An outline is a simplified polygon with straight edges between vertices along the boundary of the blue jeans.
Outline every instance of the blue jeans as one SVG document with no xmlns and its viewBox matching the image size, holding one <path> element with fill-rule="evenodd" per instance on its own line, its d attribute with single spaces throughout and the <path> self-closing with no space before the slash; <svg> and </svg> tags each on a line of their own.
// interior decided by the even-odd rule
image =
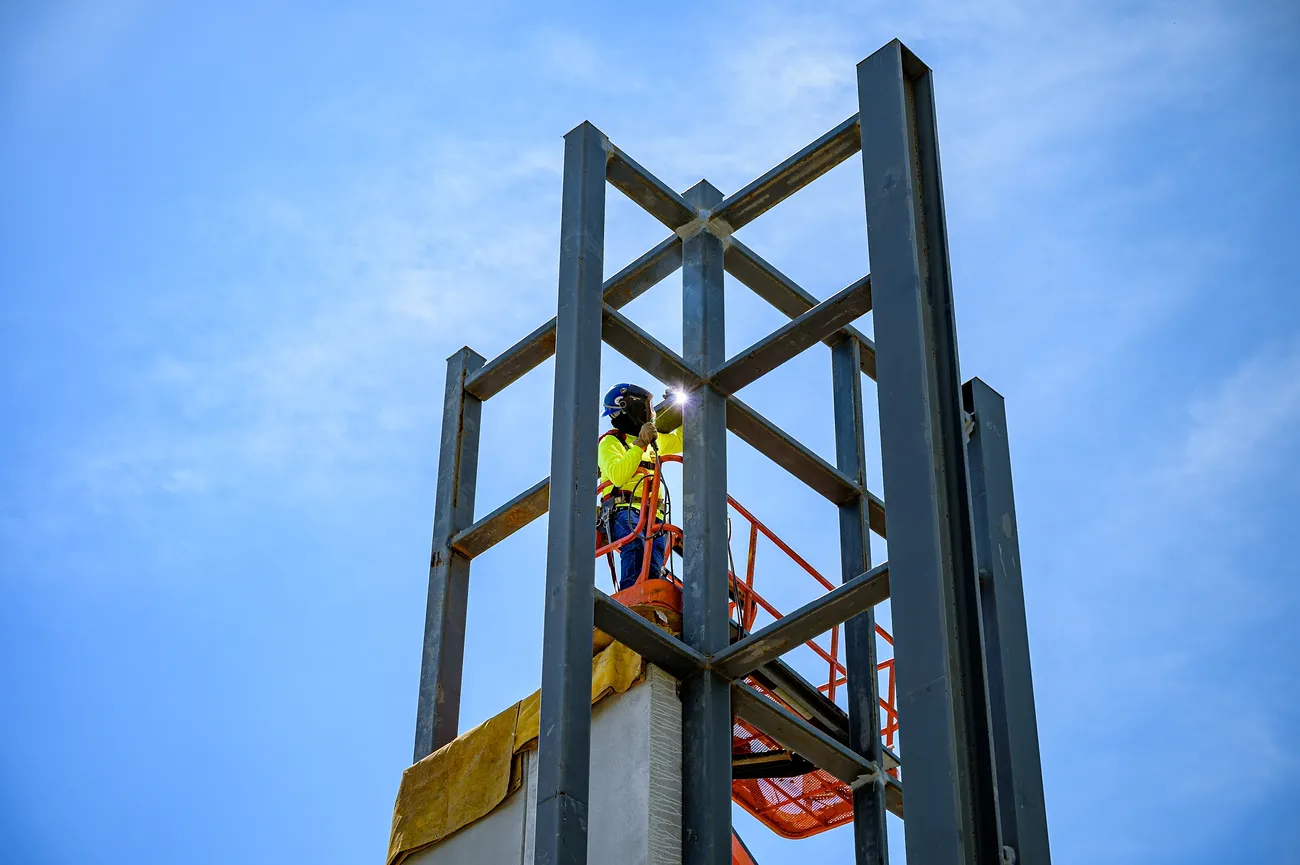
<svg viewBox="0 0 1300 865">
<path fill-rule="evenodd" d="M 644 540 L 638 538 L 628 542 L 619 549 L 620 561 L 620 569 L 619 590 L 630 588 L 639 578 L 643 566 Z M 612 536 L 611 541 L 620 539 L 635 531 L 641 514 L 637 508 L 620 508 L 615 510 L 612 519 Z M 650 566 L 648 578 L 659 578 L 664 562 L 668 539 L 666 534 L 662 534 L 652 540 Z"/>
</svg>

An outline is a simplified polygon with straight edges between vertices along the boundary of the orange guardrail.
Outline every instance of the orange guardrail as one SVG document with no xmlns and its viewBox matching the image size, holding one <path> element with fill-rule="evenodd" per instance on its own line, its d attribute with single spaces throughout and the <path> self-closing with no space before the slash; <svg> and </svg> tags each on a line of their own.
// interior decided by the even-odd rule
<svg viewBox="0 0 1300 865">
<path fill-rule="evenodd" d="M 804 838 L 852 821 L 852 791 L 840 780 L 820 769 L 797 776 L 733 780 L 733 800 L 783 838 Z M 759 537 L 766 538 L 827 592 L 835 586 L 753 514 L 729 495 L 727 501 L 731 510 L 748 523 L 747 552 L 743 579 L 730 566 L 731 613 L 746 631 L 752 631 L 760 611 L 778 620 L 784 614 L 760 592 L 757 583 L 757 551 Z M 614 574 L 613 554 L 638 536 L 648 543 L 661 534 L 668 535 L 673 548 L 682 540 L 682 530 L 660 515 L 661 465 L 665 462 L 681 462 L 680 455 L 659 456 L 653 470 L 639 469 L 648 482 L 642 484 L 641 508 L 636 528 L 623 538 L 597 540 L 596 557 L 607 556 Z M 889 632 L 877 624 L 874 632 L 889 648 L 890 657 L 877 663 L 877 674 L 886 674 L 885 694 L 879 700 L 883 725 L 880 732 L 885 745 L 895 749 L 898 727 L 893 640 Z M 847 683 L 847 670 L 840 658 L 840 626 L 831 629 L 828 647 L 815 639 L 805 643 L 827 666 L 827 679 L 817 688 L 834 702 L 839 687 Z M 641 574 L 633 587 L 617 594 L 628 606 L 670 610 L 680 615 L 680 592 L 648 592 L 650 556 L 644 554 Z M 751 755 L 783 750 L 779 744 L 745 722 L 736 719 L 733 726 L 733 753 Z M 747 682 L 778 703 L 784 702 L 750 678 Z M 681 580 L 669 573 L 666 581 L 679 590 Z M 609 486 L 608 481 L 597 488 L 598 495 Z M 895 767 L 888 772 L 897 779 L 900 771 Z"/>
</svg>

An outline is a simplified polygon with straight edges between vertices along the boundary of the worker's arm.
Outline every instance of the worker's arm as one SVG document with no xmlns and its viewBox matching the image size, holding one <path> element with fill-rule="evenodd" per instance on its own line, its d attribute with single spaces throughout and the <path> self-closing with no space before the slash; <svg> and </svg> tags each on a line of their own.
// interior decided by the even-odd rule
<svg viewBox="0 0 1300 865">
<path fill-rule="evenodd" d="M 643 449 L 633 441 L 625 450 L 615 436 L 610 435 L 600 440 L 598 451 L 598 464 L 602 472 L 617 488 L 626 485 L 636 473 L 644 454 Z"/>
<path fill-rule="evenodd" d="M 658 433 L 656 445 L 659 455 L 680 454 L 683 452 L 683 437 L 682 428 L 680 427 L 670 433 Z"/>
</svg>

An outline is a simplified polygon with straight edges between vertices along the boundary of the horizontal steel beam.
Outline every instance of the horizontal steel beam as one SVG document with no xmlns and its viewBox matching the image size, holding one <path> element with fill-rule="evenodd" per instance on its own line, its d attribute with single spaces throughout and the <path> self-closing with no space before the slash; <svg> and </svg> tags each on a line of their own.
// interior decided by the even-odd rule
<svg viewBox="0 0 1300 865">
<path fill-rule="evenodd" d="M 785 749 L 748 754 L 732 754 L 732 779 L 758 779 L 780 777 L 795 777 L 806 774 L 817 769 L 810 761 Z"/>
<path fill-rule="evenodd" d="M 625 357 L 661 382 L 692 387 L 698 382 L 698 376 L 681 357 L 611 307 L 605 306 L 602 335 L 605 342 Z"/>
<path fill-rule="evenodd" d="M 782 661 L 774 660 L 755 670 L 750 677 L 775 695 L 801 715 L 841 742 L 848 742 L 848 720 L 846 711 L 830 700 L 810 682 Z"/>
<path fill-rule="evenodd" d="M 749 723 L 787 749 L 811 761 L 814 765 L 850 785 L 859 784 L 877 772 L 878 768 L 864 758 L 822 731 L 747 685 L 735 682 L 732 687 L 732 704 L 736 716 Z"/>
<path fill-rule="evenodd" d="M 465 387 L 470 394 L 485 401 L 551 357 L 555 351 L 556 319 L 552 319 L 486 364 L 467 379 Z M 627 304 L 681 267 L 681 239 L 674 235 L 663 240 L 604 283 L 602 296 L 605 303 L 617 309 Z"/>
<path fill-rule="evenodd" d="M 885 802 L 887 810 L 900 819 L 904 819 L 904 806 L 903 787 L 901 782 L 887 773 L 884 777 L 885 787 Z"/>
<path fill-rule="evenodd" d="M 547 512 L 549 504 L 549 476 L 451 538 L 451 547 L 468 558 L 476 557 Z"/>
<path fill-rule="evenodd" d="M 791 318 L 795 318 L 817 305 L 819 301 L 733 236 L 726 249 L 724 264 L 726 271 L 746 285 L 757 294 Z M 844 335 L 858 340 L 862 344 L 861 361 L 862 371 L 874 380 L 876 376 L 876 355 L 873 341 L 851 326 L 847 326 L 822 341 L 831 346 Z"/>
<path fill-rule="evenodd" d="M 840 624 L 859 613 L 889 599 L 889 571 L 886 563 L 877 566 L 733 644 L 712 658 L 712 665 L 716 671 L 729 678 L 736 679 Z"/>
<path fill-rule="evenodd" d="M 868 517 L 870 529 L 882 538 L 886 538 L 886 515 L 884 502 L 872 493 L 868 492 Z"/>
<path fill-rule="evenodd" d="M 606 170 L 606 176 L 609 183 L 614 186 L 669 228 L 675 230 L 699 217 L 697 210 L 680 195 L 617 148 L 611 145 L 610 157 Z"/>
<path fill-rule="evenodd" d="M 549 504 L 549 478 L 545 478 L 453 537 L 449 546 L 468 558 L 477 557 L 547 512 Z M 869 508 L 872 529 L 884 538 L 884 504 L 870 493 Z"/>
<path fill-rule="evenodd" d="M 601 591 L 595 590 L 594 626 L 631 649 L 653 664 L 680 679 L 701 671 L 708 665 L 704 656 Z"/>
<path fill-rule="evenodd" d="M 726 199 L 713 212 L 710 217 L 724 220 L 732 230 L 739 229 L 792 195 L 858 152 L 862 146 L 858 117 L 856 113 L 775 167 L 754 180 Z"/>
<path fill-rule="evenodd" d="M 781 661 L 773 661 L 754 671 L 751 677 L 777 696 L 798 713 L 836 740 L 848 746 L 848 717 L 843 709 L 831 701 L 814 686 Z M 886 775 L 886 806 L 890 812 L 901 818 L 903 814 L 902 785 L 895 779 Z M 881 747 L 884 769 L 896 768 L 899 764 L 899 756 L 889 749 Z"/>
<path fill-rule="evenodd" d="M 727 394 L 734 393 L 817 343 L 826 339 L 871 309 L 870 275 L 867 275 L 826 300 L 821 302 L 737 355 L 713 372 L 710 376 L 715 387 Z"/>
<path fill-rule="evenodd" d="M 729 397 L 727 403 L 727 426 L 732 432 L 835 504 L 842 504 L 863 493 L 857 484 L 833 466 L 760 415 L 737 398 Z"/>
</svg>

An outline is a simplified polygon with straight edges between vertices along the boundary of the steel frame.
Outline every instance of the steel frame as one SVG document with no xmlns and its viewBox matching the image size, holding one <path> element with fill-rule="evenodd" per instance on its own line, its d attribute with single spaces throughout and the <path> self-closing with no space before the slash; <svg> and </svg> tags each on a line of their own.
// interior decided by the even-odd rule
<svg viewBox="0 0 1300 865">
<path fill-rule="evenodd" d="M 1002 400 L 978 379 L 966 386 L 965 413 L 976 418 L 972 457 L 967 456 L 930 70 L 896 40 L 858 64 L 859 112 L 729 197 L 704 180 L 681 196 L 624 154 L 588 122 L 565 135 L 558 315 L 489 363 L 466 347 L 448 361 L 414 758 L 420 760 L 457 735 L 470 560 L 549 510 L 535 862 L 539 865 L 583 865 L 587 860 L 592 628 L 598 627 L 681 680 L 683 709 L 683 861 L 687 865 L 723 865 L 731 861 L 731 732 L 733 712 L 801 758 L 854 787 L 856 863 L 886 863 L 885 811 L 902 815 L 902 785 L 885 772 L 899 761 L 880 741 L 873 607 L 892 599 L 901 728 L 908 738 L 906 848 L 915 861 L 952 863 L 1047 862 L 1049 856 Z M 694 391 L 693 406 L 684 419 L 683 636 L 677 640 L 595 589 L 591 577 L 601 340 L 658 379 Z M 839 510 L 843 586 L 753 634 L 744 634 L 728 614 L 726 431 L 731 431 L 832 502 Z M 821 302 L 736 239 L 732 233 L 861 150 L 872 272 Z M 476 522 L 473 518 L 481 404 L 554 354 L 556 367 L 550 476 Z M 734 393 L 819 341 L 831 345 L 837 464 L 830 464 L 739 400 Z M 642 206 L 673 233 L 610 279 L 602 280 L 606 182 Z M 730 360 L 724 356 L 723 272 L 732 274 L 792 320 Z M 784 651 L 845 622 L 848 713 L 779 660 Z M 683 272 L 683 354 L 678 355 L 628 320 L 619 309 L 680 267 Z M 866 489 L 861 373 L 877 380 L 891 562 L 871 567 L 870 533 L 886 537 L 886 505 Z M 873 310 L 879 345 L 849 325 Z M 793 712 L 743 683 L 746 676 L 782 700 Z"/>
</svg>

